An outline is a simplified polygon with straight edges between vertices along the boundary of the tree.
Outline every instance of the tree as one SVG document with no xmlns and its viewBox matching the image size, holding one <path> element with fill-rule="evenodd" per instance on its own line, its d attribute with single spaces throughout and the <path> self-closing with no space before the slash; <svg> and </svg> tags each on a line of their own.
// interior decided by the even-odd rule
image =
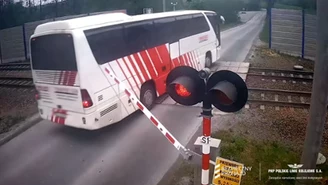
<svg viewBox="0 0 328 185">
<path fill-rule="evenodd" d="M 191 9 L 206 10 L 211 10 L 217 12 L 218 15 L 220 15 L 224 16 L 227 23 L 235 22 L 239 21 L 238 12 L 241 11 L 245 4 L 240 0 L 208 0 L 204 1 L 201 1 L 195 2 L 191 4 Z"/>
</svg>

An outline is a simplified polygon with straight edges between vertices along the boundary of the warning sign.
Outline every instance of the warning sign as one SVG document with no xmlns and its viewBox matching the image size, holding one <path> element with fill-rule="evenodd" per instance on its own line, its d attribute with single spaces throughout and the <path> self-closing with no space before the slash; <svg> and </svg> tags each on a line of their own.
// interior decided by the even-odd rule
<svg viewBox="0 0 328 185">
<path fill-rule="evenodd" d="M 243 172 L 244 165 L 243 164 L 228 160 L 223 158 L 217 157 L 214 172 L 213 181 L 212 183 L 216 185 L 240 185 Z"/>
</svg>

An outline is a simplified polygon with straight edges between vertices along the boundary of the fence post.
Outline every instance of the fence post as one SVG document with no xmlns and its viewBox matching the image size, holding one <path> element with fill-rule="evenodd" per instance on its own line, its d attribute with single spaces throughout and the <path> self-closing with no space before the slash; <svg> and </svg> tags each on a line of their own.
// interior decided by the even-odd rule
<svg viewBox="0 0 328 185">
<path fill-rule="evenodd" d="M 24 48 L 25 60 L 27 61 L 28 58 L 27 53 L 27 46 L 26 41 L 25 26 L 25 22 L 22 26 L 23 30 L 23 38 Z"/>
<path fill-rule="evenodd" d="M 302 12 L 302 58 L 304 58 L 305 48 L 305 11 L 303 7 Z"/>
<path fill-rule="evenodd" d="M 272 42 L 272 8 L 271 7 L 267 10 L 269 11 L 268 15 L 269 23 L 269 47 L 271 50 Z"/>
<path fill-rule="evenodd" d="M 2 53 L 1 40 L 1 29 L 0 32 L 0 64 L 4 63 L 3 62 Z"/>
</svg>

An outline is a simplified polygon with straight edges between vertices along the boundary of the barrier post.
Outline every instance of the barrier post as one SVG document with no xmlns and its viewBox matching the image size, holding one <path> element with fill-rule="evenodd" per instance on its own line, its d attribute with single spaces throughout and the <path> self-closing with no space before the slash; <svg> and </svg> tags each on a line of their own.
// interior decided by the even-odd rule
<svg viewBox="0 0 328 185">
<path fill-rule="evenodd" d="M 28 59 L 27 52 L 26 35 L 25 30 L 26 32 L 25 28 L 25 24 L 22 25 L 23 35 L 23 40 L 24 48 L 25 60 L 27 60 Z"/>
<path fill-rule="evenodd" d="M 302 12 L 302 58 L 304 58 L 305 48 L 305 11 L 303 7 Z"/>
<path fill-rule="evenodd" d="M 0 64 L 4 63 L 3 62 L 2 55 L 1 40 L 1 29 L 0 32 Z"/>
<path fill-rule="evenodd" d="M 269 47 L 271 50 L 272 44 L 272 8 L 271 7 L 267 10 L 269 11 L 268 14 L 269 28 Z"/>
</svg>

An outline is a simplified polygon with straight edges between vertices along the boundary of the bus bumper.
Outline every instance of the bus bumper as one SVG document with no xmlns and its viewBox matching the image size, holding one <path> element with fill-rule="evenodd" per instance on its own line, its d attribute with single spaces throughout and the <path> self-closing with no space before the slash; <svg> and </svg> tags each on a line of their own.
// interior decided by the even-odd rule
<svg viewBox="0 0 328 185">
<path fill-rule="evenodd" d="M 69 111 L 57 110 L 49 107 L 39 106 L 39 113 L 42 119 L 47 120 L 48 120 L 54 123 L 72 127 L 89 130 L 96 130 L 101 128 L 105 126 L 104 125 L 100 123 L 98 118 L 97 117 L 97 112 L 95 112 L 88 114 L 83 114 Z"/>
</svg>

